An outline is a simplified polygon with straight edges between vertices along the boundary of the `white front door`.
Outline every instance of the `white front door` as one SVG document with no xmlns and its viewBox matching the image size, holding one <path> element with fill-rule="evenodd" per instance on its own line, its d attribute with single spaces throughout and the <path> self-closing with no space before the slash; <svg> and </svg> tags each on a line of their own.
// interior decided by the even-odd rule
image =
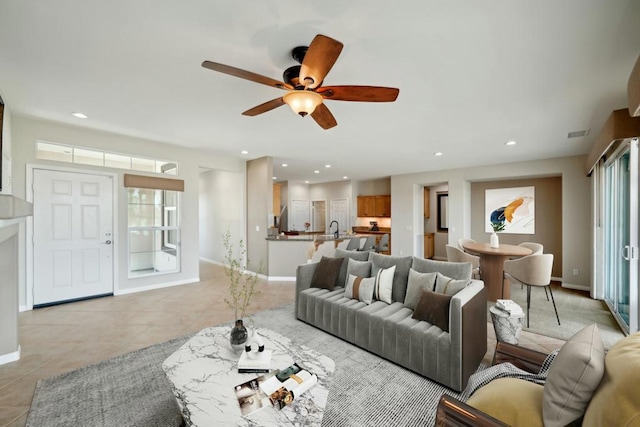
<svg viewBox="0 0 640 427">
<path fill-rule="evenodd" d="M 113 293 L 113 179 L 109 176 L 91 174 L 34 169 L 33 173 L 34 209 L 33 221 L 34 287 L 34 306 L 72 300 Z"/>
</svg>

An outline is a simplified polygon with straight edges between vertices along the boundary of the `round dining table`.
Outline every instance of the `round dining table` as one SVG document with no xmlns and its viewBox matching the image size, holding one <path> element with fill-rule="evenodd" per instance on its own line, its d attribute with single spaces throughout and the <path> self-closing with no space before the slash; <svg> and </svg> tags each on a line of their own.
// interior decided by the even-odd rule
<svg viewBox="0 0 640 427">
<path fill-rule="evenodd" d="M 465 242 L 462 246 L 469 253 L 477 254 L 480 258 L 480 267 L 481 277 L 487 289 L 488 296 L 488 300 L 495 301 L 498 299 L 510 299 L 510 287 L 503 277 L 504 262 L 512 257 L 519 257 L 532 254 L 532 250 L 528 248 L 520 246 L 504 244 L 500 244 L 498 248 L 492 248 L 489 243 L 471 242 Z"/>
</svg>

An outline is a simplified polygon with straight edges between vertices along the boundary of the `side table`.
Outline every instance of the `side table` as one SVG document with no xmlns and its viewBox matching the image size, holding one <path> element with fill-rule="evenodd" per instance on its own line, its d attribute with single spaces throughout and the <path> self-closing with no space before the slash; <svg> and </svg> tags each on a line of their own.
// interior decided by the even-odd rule
<svg viewBox="0 0 640 427">
<path fill-rule="evenodd" d="M 518 344 L 518 338 L 523 326 L 524 313 L 513 315 L 503 310 L 499 309 L 494 305 L 489 308 L 497 341 L 505 342 L 511 344 Z"/>
</svg>

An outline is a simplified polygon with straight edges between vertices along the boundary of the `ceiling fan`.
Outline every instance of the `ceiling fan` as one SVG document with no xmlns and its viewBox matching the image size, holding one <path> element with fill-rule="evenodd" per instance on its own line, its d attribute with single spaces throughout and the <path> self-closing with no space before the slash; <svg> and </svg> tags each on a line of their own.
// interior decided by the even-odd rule
<svg viewBox="0 0 640 427">
<path fill-rule="evenodd" d="M 345 85 L 339 86 L 322 86 L 323 80 L 336 61 L 343 47 L 342 43 L 329 37 L 317 34 L 309 46 L 298 46 L 292 50 L 292 56 L 300 65 L 288 68 L 283 74 L 283 81 L 274 80 L 268 77 L 234 67 L 210 61 L 204 61 L 201 65 L 205 68 L 288 91 L 284 96 L 266 102 L 241 113 L 247 116 L 254 116 L 267 112 L 288 103 L 294 112 L 304 117 L 308 114 L 324 129 L 329 129 L 337 125 L 335 118 L 323 102 L 325 100 L 370 102 L 395 102 L 400 89 L 386 87 Z"/>
</svg>

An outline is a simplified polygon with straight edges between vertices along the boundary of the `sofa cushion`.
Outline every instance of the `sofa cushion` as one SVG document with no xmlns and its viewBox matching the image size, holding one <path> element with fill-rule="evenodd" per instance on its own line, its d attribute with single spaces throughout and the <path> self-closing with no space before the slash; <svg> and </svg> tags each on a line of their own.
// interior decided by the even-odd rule
<svg viewBox="0 0 640 427">
<path fill-rule="evenodd" d="M 412 260 L 411 256 L 402 257 L 398 256 L 393 256 L 381 254 L 374 252 L 369 252 L 369 260 L 372 261 L 372 276 L 376 275 L 379 269 L 384 268 L 388 268 L 395 265 L 396 266 L 395 275 L 393 281 L 392 302 L 404 302 L 409 272 L 411 266 Z"/>
<path fill-rule="evenodd" d="M 412 317 L 417 320 L 425 321 L 438 327 L 445 332 L 449 332 L 449 308 L 451 299 L 451 295 L 447 295 L 442 293 L 438 293 L 427 289 L 423 289 L 415 309 Z"/>
<path fill-rule="evenodd" d="M 513 378 L 500 378 L 492 381 L 482 387 L 472 395 L 467 404 L 511 426 L 543 426 L 542 408 L 543 394 L 543 386 L 524 380 Z"/>
<path fill-rule="evenodd" d="M 352 275 L 366 278 L 371 277 L 371 271 L 372 263 L 369 261 L 359 261 L 352 258 L 347 258 L 347 272 L 346 276 L 345 287 L 350 275 Z"/>
<path fill-rule="evenodd" d="M 336 285 L 341 266 L 344 260 L 343 258 L 331 258 L 323 256 L 322 257 L 318 264 L 311 280 L 311 287 L 328 289 L 329 290 L 333 290 Z"/>
<path fill-rule="evenodd" d="M 360 261 L 367 261 L 369 256 L 369 252 L 365 252 L 353 250 L 345 250 L 340 248 L 336 248 L 334 256 L 336 258 L 343 258 L 352 259 Z M 338 284 L 342 284 L 346 283 L 348 263 L 346 259 L 342 264 L 338 278 Z"/>
<path fill-rule="evenodd" d="M 395 265 L 388 268 L 379 269 L 375 277 L 375 288 L 374 295 L 375 299 L 391 304 L 393 302 L 392 299 L 393 281 L 396 269 Z"/>
<path fill-rule="evenodd" d="M 604 374 L 604 366 L 605 350 L 596 323 L 584 328 L 572 336 L 561 348 L 551 367 L 544 387 L 543 410 L 544 426 L 565 426 L 583 415 L 596 388 L 599 384 Z"/>
<path fill-rule="evenodd" d="M 458 280 L 470 280 L 472 277 L 472 267 L 471 263 L 465 262 L 460 263 L 454 262 L 437 261 L 413 257 L 411 268 L 419 272 L 425 273 L 438 272 L 448 277 Z"/>
<path fill-rule="evenodd" d="M 406 296 L 405 295 L 404 305 L 410 309 L 414 310 L 417 304 L 423 289 L 433 290 L 435 285 L 436 273 L 420 273 L 413 269 L 410 269 L 409 274 Z"/>
<path fill-rule="evenodd" d="M 605 357 L 605 371 L 601 382 L 594 394 L 587 408 L 583 422 L 583 427 L 610 426 L 630 426 L 640 422 L 640 331 L 620 340 L 610 349 Z"/>
<path fill-rule="evenodd" d="M 458 292 L 465 288 L 470 282 L 470 280 L 456 280 L 448 277 L 444 275 L 439 272 L 436 273 L 435 290 L 436 292 L 443 293 L 449 295 L 454 295 Z"/>
</svg>

